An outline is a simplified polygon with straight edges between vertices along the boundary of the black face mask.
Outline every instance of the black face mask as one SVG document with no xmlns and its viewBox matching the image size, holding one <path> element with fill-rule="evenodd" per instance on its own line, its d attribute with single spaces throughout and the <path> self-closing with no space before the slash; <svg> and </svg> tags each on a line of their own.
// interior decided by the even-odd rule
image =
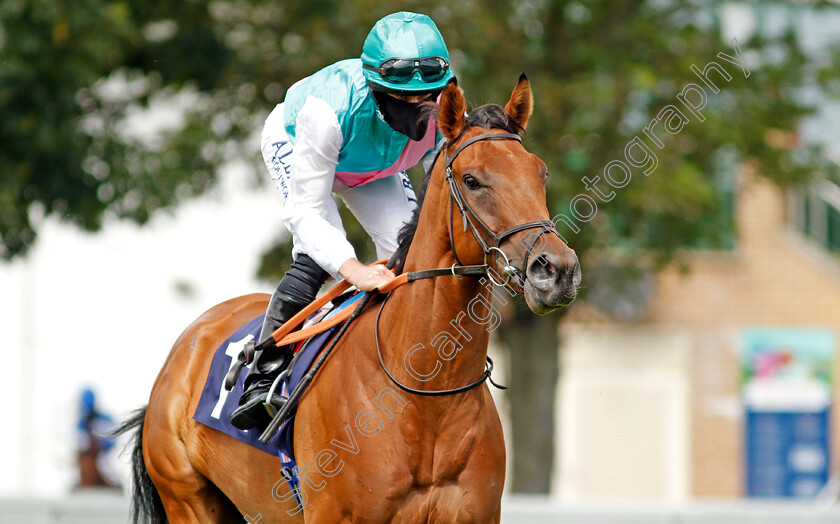
<svg viewBox="0 0 840 524">
<path fill-rule="evenodd" d="M 394 130 L 407 136 L 413 140 L 418 141 L 425 135 L 428 125 L 429 120 L 428 115 L 423 116 L 424 113 L 422 103 L 411 103 L 400 100 L 380 91 L 373 91 L 374 98 L 388 125 Z"/>
</svg>

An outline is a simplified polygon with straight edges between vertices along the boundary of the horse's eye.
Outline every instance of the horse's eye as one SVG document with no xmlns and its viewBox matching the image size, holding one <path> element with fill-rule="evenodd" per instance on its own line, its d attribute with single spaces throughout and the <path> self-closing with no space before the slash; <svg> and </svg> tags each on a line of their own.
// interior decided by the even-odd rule
<svg viewBox="0 0 840 524">
<path fill-rule="evenodd" d="M 481 187 L 480 183 L 473 175 L 467 174 L 463 176 L 463 181 L 466 187 L 471 190 L 475 190 Z"/>
</svg>

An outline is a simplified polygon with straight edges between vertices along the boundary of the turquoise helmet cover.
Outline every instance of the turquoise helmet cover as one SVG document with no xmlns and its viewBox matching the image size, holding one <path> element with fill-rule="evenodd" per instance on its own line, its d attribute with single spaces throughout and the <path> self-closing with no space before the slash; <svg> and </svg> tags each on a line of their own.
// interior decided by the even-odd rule
<svg viewBox="0 0 840 524">
<path fill-rule="evenodd" d="M 421 58 L 439 56 L 449 62 L 449 54 L 442 35 L 431 18 L 426 15 L 408 12 L 399 12 L 384 17 L 374 25 L 364 42 L 361 59 L 364 64 L 377 68 L 387 60 L 397 58 Z M 363 74 L 369 83 L 388 91 L 407 92 L 425 92 L 441 90 L 454 76 L 450 67 L 442 78 L 433 82 L 425 82 L 417 70 L 407 83 L 391 83 L 381 77 L 377 70 L 364 69 Z"/>
</svg>

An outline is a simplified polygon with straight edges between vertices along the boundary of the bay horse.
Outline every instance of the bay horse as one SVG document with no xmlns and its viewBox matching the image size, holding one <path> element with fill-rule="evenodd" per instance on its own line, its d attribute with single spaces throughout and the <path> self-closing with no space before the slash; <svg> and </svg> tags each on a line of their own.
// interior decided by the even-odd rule
<svg viewBox="0 0 840 524">
<path fill-rule="evenodd" d="M 509 289 L 494 292 L 493 283 L 521 292 L 533 312 L 543 314 L 572 302 L 581 278 L 577 258 L 546 219 L 546 164 L 521 145 L 519 133 L 525 129 L 534 104 L 529 83 L 523 73 L 506 106 L 483 105 L 467 116 L 463 91 L 453 82 L 444 89 L 437 108 L 439 126 L 447 142 L 424 181 L 423 202 L 402 234 L 396 257 L 402 273 L 452 267 L 452 274 L 418 280 L 394 289 L 384 301 L 380 296 L 351 324 L 300 401 L 294 429 L 294 449 L 301 482 L 302 512 L 282 477 L 279 459 L 192 420 L 215 349 L 240 326 L 265 312 L 269 295 L 257 294 L 235 298 L 212 308 L 190 325 L 175 343 L 153 387 L 148 405 L 123 424 L 122 432 L 137 428 L 133 451 L 133 513 L 135 521 L 176 524 L 242 522 L 280 523 L 405 522 L 499 522 L 505 469 L 505 450 L 501 423 L 486 382 L 481 384 L 490 333 L 500 320 L 491 300 L 507 300 Z M 458 267 L 485 264 L 488 260 L 501 262 L 504 274 L 479 278 L 455 274 Z"/>
</svg>

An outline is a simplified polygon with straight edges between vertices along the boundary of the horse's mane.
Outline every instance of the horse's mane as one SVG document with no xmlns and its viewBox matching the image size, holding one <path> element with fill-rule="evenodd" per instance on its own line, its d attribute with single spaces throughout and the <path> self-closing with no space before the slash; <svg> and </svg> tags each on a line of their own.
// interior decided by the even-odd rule
<svg viewBox="0 0 840 524">
<path fill-rule="evenodd" d="M 524 130 L 501 106 L 494 104 L 486 104 L 475 109 L 466 116 L 466 124 L 458 136 L 443 147 L 449 147 L 460 139 L 468 127 L 476 126 L 488 129 L 502 129 L 510 133 L 518 133 Z M 393 269 L 397 275 L 402 272 L 409 249 L 415 235 L 426 191 L 434 163 L 426 172 L 417 196 L 418 204 L 414 210 L 412 218 L 402 227 L 398 235 L 398 246 L 394 256 L 396 262 Z M 431 112 L 437 118 L 436 109 Z"/>
</svg>

